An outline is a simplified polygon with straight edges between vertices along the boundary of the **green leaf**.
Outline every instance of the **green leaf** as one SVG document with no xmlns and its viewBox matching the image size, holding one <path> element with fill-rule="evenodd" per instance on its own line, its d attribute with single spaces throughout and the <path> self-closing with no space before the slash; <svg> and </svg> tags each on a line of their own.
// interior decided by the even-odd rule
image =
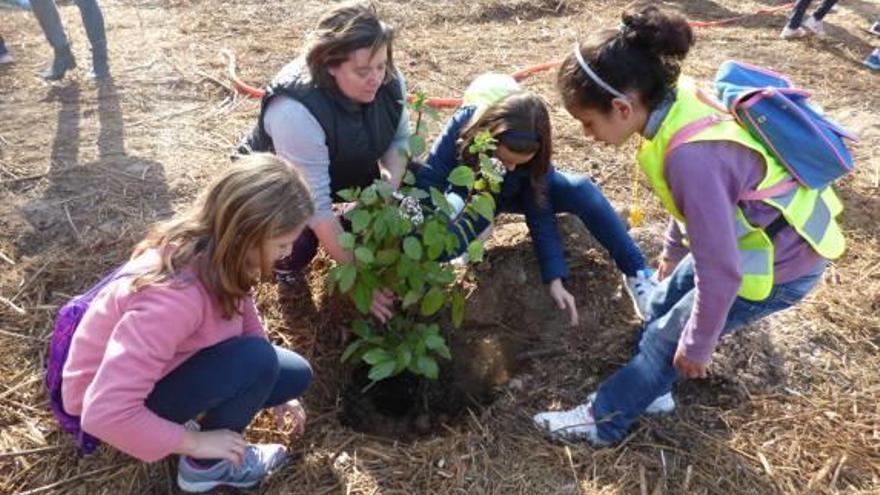
<svg viewBox="0 0 880 495">
<path fill-rule="evenodd" d="M 451 311 L 452 322 L 455 328 L 460 328 L 463 321 L 465 305 L 465 300 L 463 295 L 460 291 L 456 290 L 452 292 Z"/>
<path fill-rule="evenodd" d="M 475 178 L 474 172 L 470 167 L 464 166 L 459 166 L 451 171 L 447 179 L 449 183 L 458 186 L 469 188 L 473 186 Z"/>
<path fill-rule="evenodd" d="M 431 199 L 434 206 L 443 212 L 448 216 L 452 216 L 452 208 L 444 194 L 437 189 L 431 186 L 430 191 Z"/>
<path fill-rule="evenodd" d="M 388 181 L 382 180 L 376 180 L 374 183 L 375 188 L 381 197 L 386 200 L 390 199 L 393 195 L 394 189 Z"/>
<path fill-rule="evenodd" d="M 348 293 L 352 287 L 356 279 L 357 274 L 357 270 L 354 264 L 345 264 L 340 267 L 339 272 L 339 288 L 342 293 Z"/>
<path fill-rule="evenodd" d="M 405 194 L 418 200 L 422 200 L 427 198 L 431 196 L 424 190 L 413 187 L 408 190 Z"/>
<path fill-rule="evenodd" d="M 396 364 L 397 362 L 396 370 L 401 371 L 407 367 L 411 361 L 413 356 L 412 350 L 404 344 L 397 348 L 396 357 Z"/>
<path fill-rule="evenodd" d="M 372 367 L 368 375 L 369 378 L 374 381 L 378 381 L 382 380 L 391 376 L 395 369 L 396 365 L 396 361 L 392 359 L 392 360 L 385 361 L 377 364 Z"/>
<path fill-rule="evenodd" d="M 409 236 L 404 239 L 403 245 L 403 249 L 406 256 L 413 260 L 417 261 L 421 259 L 423 254 L 423 250 L 421 244 L 418 239 L 412 236 Z"/>
<path fill-rule="evenodd" d="M 483 191 L 483 190 L 487 189 L 487 182 L 485 179 L 481 178 L 475 181 L 474 185 L 474 189 L 477 191 Z"/>
<path fill-rule="evenodd" d="M 386 266 L 392 265 L 399 257 L 399 251 L 394 248 L 388 248 L 380 250 L 376 254 L 376 261 L 379 265 Z"/>
<path fill-rule="evenodd" d="M 425 152 L 426 148 L 426 142 L 424 136 L 417 134 L 412 134 L 409 139 L 409 144 L 410 152 L 413 157 L 419 157 Z"/>
<path fill-rule="evenodd" d="M 425 339 L 425 343 L 428 349 L 435 350 L 441 347 L 445 346 L 445 342 L 444 338 L 440 335 L 436 333 L 432 333 L 427 335 Z"/>
<path fill-rule="evenodd" d="M 369 224 L 371 219 L 371 215 L 367 211 L 358 209 L 352 212 L 351 216 L 349 218 L 352 225 L 352 230 L 354 233 L 358 233 L 366 229 Z"/>
<path fill-rule="evenodd" d="M 348 250 L 354 249 L 356 239 L 354 235 L 348 232 L 344 232 L 338 235 L 338 241 L 341 247 Z"/>
<path fill-rule="evenodd" d="M 352 202 L 357 201 L 359 194 L 358 190 L 355 188 L 350 188 L 346 189 L 342 189 L 335 194 L 343 200 L 348 202 Z"/>
<path fill-rule="evenodd" d="M 402 183 L 410 186 L 415 184 L 416 180 L 415 176 L 413 172 L 409 170 L 406 170 L 402 179 Z"/>
<path fill-rule="evenodd" d="M 378 194 L 374 186 L 370 186 L 363 191 L 360 198 L 360 202 L 366 205 L 370 205 L 375 204 L 378 199 Z"/>
<path fill-rule="evenodd" d="M 481 240 L 478 239 L 473 241 L 469 244 L 467 252 L 471 262 L 479 262 L 483 261 L 484 250 L 483 243 Z"/>
<path fill-rule="evenodd" d="M 490 193 L 481 193 L 473 199 L 471 204 L 478 214 L 490 222 L 494 219 L 495 202 Z"/>
<path fill-rule="evenodd" d="M 355 286 L 351 296 L 359 312 L 363 314 L 368 314 L 370 310 L 372 302 L 372 289 L 363 283 L 357 283 Z"/>
<path fill-rule="evenodd" d="M 341 362 L 345 362 L 349 360 L 362 346 L 365 342 L 364 340 L 358 339 L 353 342 L 347 346 L 340 359 Z"/>
<path fill-rule="evenodd" d="M 363 355 L 363 361 L 371 365 L 374 365 L 379 363 L 385 361 L 392 359 L 393 357 L 389 352 L 384 349 L 380 348 L 375 348 L 370 350 Z"/>
<path fill-rule="evenodd" d="M 420 307 L 420 311 L 423 316 L 430 316 L 437 312 L 442 307 L 444 302 L 445 294 L 442 290 L 436 287 L 432 287 L 422 300 Z"/>
<path fill-rule="evenodd" d="M 366 247 L 362 246 L 355 249 L 354 254 L 356 258 L 363 263 L 369 264 L 375 262 L 375 257 L 372 250 Z"/>
<path fill-rule="evenodd" d="M 364 320 L 359 319 L 352 322 L 352 326 L 351 331 L 361 338 L 366 338 L 370 336 L 372 332 L 370 326 L 368 322 Z"/>
<path fill-rule="evenodd" d="M 439 368 L 436 360 L 429 356 L 423 355 L 418 356 L 416 366 L 420 373 L 430 379 L 437 379 L 439 372 Z"/>
<path fill-rule="evenodd" d="M 403 308 L 407 308 L 418 301 L 422 295 L 420 291 L 414 290 L 410 290 L 404 297 L 402 304 Z"/>
</svg>

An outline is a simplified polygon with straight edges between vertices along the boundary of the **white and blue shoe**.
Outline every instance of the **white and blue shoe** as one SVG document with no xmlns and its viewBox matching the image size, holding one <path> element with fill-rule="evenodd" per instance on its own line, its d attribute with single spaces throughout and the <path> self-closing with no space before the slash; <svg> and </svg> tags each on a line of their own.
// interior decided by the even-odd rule
<svg viewBox="0 0 880 495">
<path fill-rule="evenodd" d="M 634 308 L 639 317 L 645 320 L 648 312 L 650 300 L 654 290 L 659 283 L 655 272 L 648 267 L 638 271 L 635 276 L 624 276 L 625 286 L 633 302 Z"/>
</svg>

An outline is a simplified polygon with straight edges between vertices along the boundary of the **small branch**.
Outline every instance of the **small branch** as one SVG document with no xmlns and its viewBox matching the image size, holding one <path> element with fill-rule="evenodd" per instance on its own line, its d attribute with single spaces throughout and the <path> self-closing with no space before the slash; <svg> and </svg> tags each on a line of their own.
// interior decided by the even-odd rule
<svg viewBox="0 0 880 495">
<path fill-rule="evenodd" d="M 68 222 L 75 234 L 79 244 L 84 244 L 80 233 L 73 221 L 71 216 L 67 205 L 65 204 L 63 207 Z"/>
<path fill-rule="evenodd" d="M 64 446 L 60 445 L 54 445 L 52 446 L 48 446 L 31 449 L 17 451 L 5 452 L 0 452 L 0 460 L 7 459 L 15 457 L 36 454 L 40 454 L 57 450 L 64 448 Z"/>
<path fill-rule="evenodd" d="M 17 305 L 12 301 L 0 295 L 0 301 L 7 305 L 18 314 L 23 315 L 27 314 L 27 311 L 21 307 Z"/>
<path fill-rule="evenodd" d="M 0 252 L 0 259 L 14 266 L 17 263 L 11 258 L 1 251 Z"/>
</svg>

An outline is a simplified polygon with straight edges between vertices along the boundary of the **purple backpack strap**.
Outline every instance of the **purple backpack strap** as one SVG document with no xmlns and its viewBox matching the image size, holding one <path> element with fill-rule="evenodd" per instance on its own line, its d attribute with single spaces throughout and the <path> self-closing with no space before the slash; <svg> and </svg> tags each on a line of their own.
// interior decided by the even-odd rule
<svg viewBox="0 0 880 495">
<path fill-rule="evenodd" d="M 57 316 L 49 347 L 46 372 L 46 383 L 48 391 L 50 407 L 58 420 L 63 430 L 74 435 L 81 453 L 84 455 L 92 453 L 100 444 L 100 440 L 81 430 L 80 417 L 68 414 L 64 408 L 62 398 L 62 374 L 73 336 L 83 316 L 93 300 L 101 290 L 111 282 L 122 276 L 122 267 L 115 270 L 86 292 L 73 298 L 61 307 Z"/>
</svg>

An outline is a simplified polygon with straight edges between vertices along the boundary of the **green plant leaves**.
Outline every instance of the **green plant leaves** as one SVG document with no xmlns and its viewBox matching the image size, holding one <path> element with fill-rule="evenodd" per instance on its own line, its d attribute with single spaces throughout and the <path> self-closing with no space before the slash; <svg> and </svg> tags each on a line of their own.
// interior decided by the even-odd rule
<svg viewBox="0 0 880 495">
<path fill-rule="evenodd" d="M 453 185 L 467 188 L 471 188 L 473 186 L 475 179 L 474 171 L 470 167 L 464 166 L 458 166 L 450 172 L 447 180 Z"/>
<path fill-rule="evenodd" d="M 352 264 L 347 264 L 340 266 L 338 271 L 339 275 L 338 284 L 339 282 L 339 288 L 342 293 L 348 293 L 351 289 L 356 279 L 357 273 L 356 267 Z"/>
<path fill-rule="evenodd" d="M 416 369 L 423 375 L 430 379 L 437 379 L 439 375 L 439 367 L 435 359 L 426 355 L 421 355 L 416 358 Z"/>
<path fill-rule="evenodd" d="M 495 202 L 491 194 L 487 193 L 481 193 L 473 198 L 471 205 L 478 214 L 487 220 L 491 222 L 494 218 Z"/>
<path fill-rule="evenodd" d="M 421 260 L 423 253 L 421 242 L 416 238 L 412 236 L 409 236 L 404 239 L 403 245 L 403 249 L 406 256 L 415 261 Z"/>
<path fill-rule="evenodd" d="M 354 233 L 359 233 L 365 230 L 369 224 L 371 219 L 370 213 L 364 210 L 356 209 L 351 214 L 349 218 Z"/>
<path fill-rule="evenodd" d="M 436 287 L 432 287 L 422 300 L 420 307 L 420 311 L 423 316 L 430 316 L 437 312 L 443 305 L 445 297 L 445 292 Z"/>
<path fill-rule="evenodd" d="M 337 239 L 340 245 L 343 249 L 349 250 L 353 250 L 355 246 L 356 239 L 354 235 L 348 232 L 344 232 L 339 234 Z"/>
<path fill-rule="evenodd" d="M 470 261 L 476 263 L 484 261 L 483 260 L 484 249 L 483 242 L 478 239 L 471 242 L 468 246 L 467 250 Z"/>
<path fill-rule="evenodd" d="M 451 317 L 454 328 L 460 328 L 463 322 L 465 305 L 465 300 L 461 292 L 457 290 L 453 292 L 451 300 Z"/>
<path fill-rule="evenodd" d="M 378 381 L 387 378 L 392 375 L 395 370 L 396 366 L 396 360 L 390 360 L 388 361 L 384 361 L 377 364 L 372 367 L 368 375 L 368 378 L 374 381 Z"/>
<path fill-rule="evenodd" d="M 369 264 L 375 262 L 375 257 L 372 250 L 363 246 L 355 248 L 354 252 L 355 258 L 363 263 Z"/>
</svg>

